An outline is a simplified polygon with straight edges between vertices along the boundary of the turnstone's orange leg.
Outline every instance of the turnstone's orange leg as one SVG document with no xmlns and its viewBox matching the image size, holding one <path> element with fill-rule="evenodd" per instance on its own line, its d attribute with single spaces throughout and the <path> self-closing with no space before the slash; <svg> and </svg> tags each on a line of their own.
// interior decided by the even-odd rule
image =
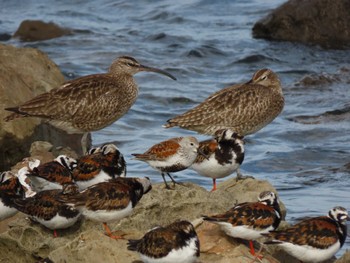
<svg viewBox="0 0 350 263">
<path fill-rule="evenodd" d="M 261 260 L 263 257 L 262 255 L 258 254 L 255 253 L 253 242 L 251 239 L 249 242 L 250 249 L 250 253 L 255 257 L 256 257 Z"/>
<path fill-rule="evenodd" d="M 53 234 L 55 239 L 56 238 L 58 237 L 57 231 L 54 229 Z"/>
<path fill-rule="evenodd" d="M 213 178 L 213 187 L 211 191 L 212 192 L 216 190 L 217 190 L 216 183 L 216 178 Z"/>
<path fill-rule="evenodd" d="M 110 229 L 107 224 L 108 223 L 103 223 L 103 225 L 105 229 L 106 233 L 110 238 L 115 239 L 123 239 L 123 237 L 121 236 L 117 236 L 113 235 Z"/>
</svg>

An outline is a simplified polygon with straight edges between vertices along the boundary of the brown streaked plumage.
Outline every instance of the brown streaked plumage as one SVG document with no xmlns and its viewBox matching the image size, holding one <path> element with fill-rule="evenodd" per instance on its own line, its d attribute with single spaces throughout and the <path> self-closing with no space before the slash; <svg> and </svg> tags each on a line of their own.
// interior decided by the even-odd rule
<svg viewBox="0 0 350 263">
<path fill-rule="evenodd" d="M 27 175 L 36 191 L 58 189 L 62 189 L 62 185 L 65 184 L 73 183 L 72 172 L 73 169 L 76 165 L 76 160 L 72 158 L 65 155 L 60 155 L 52 161 L 40 165 L 28 171 Z"/>
<path fill-rule="evenodd" d="M 267 191 L 260 193 L 258 202 L 243 203 L 236 205 L 225 213 L 209 216 L 203 216 L 204 220 L 218 224 L 226 234 L 235 238 L 239 238 L 249 240 L 250 247 L 252 256 L 256 254 L 255 253 L 252 241 L 261 237 L 262 237 L 261 233 L 266 233 L 277 228 L 281 220 L 281 212 L 277 197 L 273 192 Z"/>
<path fill-rule="evenodd" d="M 28 101 L 18 106 L 5 108 L 5 110 L 15 112 L 6 117 L 4 121 L 9 121 L 21 117 L 39 117 L 49 120 L 52 125 L 69 133 L 77 133 L 84 134 L 82 141 L 84 144 L 88 132 L 99 130 L 113 123 L 125 114 L 136 101 L 138 94 L 138 88 L 136 83 L 133 78 L 133 75 L 141 71 L 156 72 L 167 76 L 175 80 L 176 78 L 170 74 L 162 70 L 143 65 L 133 58 L 128 56 L 122 56 L 113 61 L 107 73 L 90 75 L 82 77 L 66 82 L 61 86 L 50 91 L 39 95 Z"/>
<path fill-rule="evenodd" d="M 153 168 L 161 172 L 161 174 L 167 189 L 171 189 L 170 188 L 165 179 L 165 172 L 169 177 L 175 185 L 177 183 L 169 173 L 181 171 L 188 168 L 192 164 L 196 158 L 198 153 L 198 148 L 199 144 L 197 138 L 190 136 L 186 137 L 179 137 L 170 139 L 156 144 L 149 149 L 143 154 L 131 154 L 138 160 L 143 161 L 147 163 Z"/>
<path fill-rule="evenodd" d="M 344 244 L 347 234 L 347 230 L 346 221 L 349 220 L 347 209 L 338 206 L 330 210 L 327 216 L 322 216 L 308 219 L 286 229 L 279 231 L 274 231 L 262 235 L 266 236 L 270 240 L 264 243 L 266 244 L 273 244 L 278 246 L 285 250 L 285 251 L 303 262 L 322 262 L 332 257 Z"/>
<path fill-rule="evenodd" d="M 132 213 L 133 209 L 140 200 L 144 194 L 151 190 L 151 184 L 149 178 L 138 178 L 118 177 L 107 182 L 102 182 L 91 186 L 81 192 L 71 196 L 66 196 L 62 197 L 64 201 L 74 205 L 74 206 L 78 208 L 85 217 L 93 221 L 102 222 L 108 235 L 112 238 L 122 238 L 119 236 L 113 236 L 107 224 L 109 222 L 124 218 Z"/>
<path fill-rule="evenodd" d="M 215 138 L 199 142 L 199 151 L 203 152 L 206 157 L 202 155 L 198 155 L 191 167 L 194 170 L 199 174 L 203 176 L 212 178 L 213 182 L 213 187 L 211 191 L 216 191 L 216 179 L 228 176 L 236 171 L 237 173 L 237 180 L 242 178 L 239 168 L 244 159 L 244 146 L 243 137 L 229 129 L 223 129 L 215 132 Z"/>
<path fill-rule="evenodd" d="M 13 202 L 16 209 L 23 213 L 27 214 L 32 220 L 37 222 L 41 224 L 50 229 L 54 230 L 55 237 L 57 236 L 56 229 L 62 229 L 70 227 L 76 223 L 80 216 L 80 212 L 70 204 L 66 202 L 62 201 L 61 196 L 68 196 L 76 194 L 79 190 L 75 184 L 64 184 L 63 190 L 45 190 L 37 193 L 35 196 L 23 199 L 15 199 Z"/>
<path fill-rule="evenodd" d="M 198 237 L 194 228 L 190 222 L 183 220 L 179 221 L 176 221 L 164 227 L 157 227 L 150 230 L 139 240 L 129 240 L 128 245 L 128 250 L 139 252 L 142 261 L 150 263 L 162 262 L 175 263 L 181 262 L 184 263 L 189 263 L 196 262 L 200 255 L 200 246 Z"/>
<path fill-rule="evenodd" d="M 203 134 L 214 135 L 215 131 L 228 128 L 243 136 L 254 133 L 261 129 L 274 120 L 281 112 L 284 106 L 284 99 L 279 78 L 274 72 L 268 69 L 262 69 L 257 71 L 249 82 L 241 84 L 237 84 L 223 89 L 211 95 L 203 102 L 194 108 L 184 113 L 169 120 L 163 127 L 168 128 L 176 126 L 186 129 L 196 131 Z"/>
<path fill-rule="evenodd" d="M 101 147 L 95 148 L 89 151 L 91 153 L 81 157 L 77 160 L 77 164 L 72 173 L 72 177 L 79 187 L 80 190 L 83 190 L 92 185 L 103 181 L 107 181 L 114 178 L 119 177 L 126 177 L 126 163 L 124 158 L 122 154 L 117 147 L 113 144 L 106 144 Z"/>
</svg>

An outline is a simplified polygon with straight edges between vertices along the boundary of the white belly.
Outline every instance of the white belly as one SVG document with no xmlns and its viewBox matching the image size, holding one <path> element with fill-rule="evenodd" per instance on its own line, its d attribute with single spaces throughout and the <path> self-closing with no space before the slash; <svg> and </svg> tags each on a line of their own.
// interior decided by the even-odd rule
<svg viewBox="0 0 350 263">
<path fill-rule="evenodd" d="M 231 164 L 227 164 L 221 165 L 217 162 L 213 156 L 212 156 L 207 160 L 202 161 L 204 162 L 198 163 L 193 163 L 191 167 L 194 170 L 199 174 L 206 177 L 215 178 L 222 178 L 230 175 L 234 172 L 239 168 L 239 164 L 234 162 Z"/>
<path fill-rule="evenodd" d="M 145 255 L 140 255 L 141 258 L 143 262 L 148 263 L 191 263 L 196 262 L 197 259 L 196 254 L 196 238 L 191 238 L 186 244 L 186 246 L 180 249 L 170 251 L 168 255 L 165 257 L 157 259 L 149 257 Z"/>
<path fill-rule="evenodd" d="M 14 208 L 9 207 L 4 205 L 0 199 L 0 221 L 10 217 L 16 214 L 18 211 Z"/>
<path fill-rule="evenodd" d="M 81 211 L 84 216 L 89 219 L 93 221 L 102 222 L 106 223 L 118 220 L 123 218 L 126 217 L 131 214 L 133 210 L 132 208 L 132 204 L 130 201 L 128 205 L 126 208 L 119 210 L 113 210 L 109 211 L 105 210 L 101 210 L 93 211 L 86 209 L 86 207 L 83 207 Z"/>
<path fill-rule="evenodd" d="M 298 259 L 304 262 L 321 262 L 326 260 L 330 258 L 340 249 L 340 245 L 339 240 L 338 242 L 326 249 L 319 249 L 308 246 L 297 246 L 293 244 L 287 242 L 280 244 L 277 245 L 282 248 L 288 253 Z"/>
<path fill-rule="evenodd" d="M 108 174 L 103 171 L 100 172 L 100 173 L 90 180 L 84 181 L 76 181 L 77 186 L 78 184 L 79 190 L 80 191 L 85 190 L 87 188 L 98 183 L 107 181 L 111 179 L 111 178 Z"/>
<path fill-rule="evenodd" d="M 76 217 L 70 218 L 63 217 L 57 214 L 50 220 L 46 220 L 40 219 L 36 217 L 32 217 L 35 221 L 43 225 L 48 228 L 53 230 L 58 229 L 62 229 L 67 228 L 75 224 L 77 221 L 80 215 L 79 213 Z"/>
</svg>

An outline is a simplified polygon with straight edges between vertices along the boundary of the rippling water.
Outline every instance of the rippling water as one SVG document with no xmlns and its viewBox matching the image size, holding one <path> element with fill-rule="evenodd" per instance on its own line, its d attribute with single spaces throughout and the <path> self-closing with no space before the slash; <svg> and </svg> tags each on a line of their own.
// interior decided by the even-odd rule
<svg viewBox="0 0 350 263">
<path fill-rule="evenodd" d="M 167 119 L 181 113 L 202 101 L 213 92 L 231 84 L 249 80 L 257 69 L 269 67 L 278 73 L 283 84 L 286 103 L 283 113 L 272 123 L 254 135 L 249 136 L 246 146 L 246 158 L 242 166 L 242 172 L 260 179 L 267 179 L 276 187 L 288 210 L 287 219 L 292 222 L 301 217 L 323 215 L 335 205 L 342 205 L 349 210 L 350 164 L 349 156 L 350 126 L 350 111 L 349 72 L 345 71 L 333 78 L 342 68 L 349 69 L 350 51 L 329 51 L 297 44 L 253 39 L 250 31 L 256 21 L 285 1 L 279 0 L 262 1 L 258 0 L 223 1 L 198 0 L 160 1 L 75 1 L 36 1 L 2 0 L 0 6 L 0 22 L 2 33 L 13 33 L 24 19 L 52 21 L 62 26 L 74 29 L 73 35 L 40 42 L 21 43 L 16 40 L 5 42 L 13 45 L 39 48 L 45 52 L 57 63 L 68 79 L 99 72 L 105 72 L 115 57 L 123 54 L 132 55 L 144 64 L 166 69 L 178 78 L 176 82 L 157 74 L 141 73 L 136 76 L 140 89 L 139 98 L 128 114 L 111 126 L 93 134 L 93 143 L 97 145 L 107 142 L 116 142 L 128 161 L 129 176 L 149 176 L 155 181 L 161 181 L 161 177 L 145 164 L 131 159 L 131 153 L 142 152 L 161 140 L 195 133 L 176 128 L 164 130 L 161 126 Z M 197 176 L 195 172 L 188 170 L 176 174 L 178 181 L 194 181 L 210 190 L 212 180 Z M 330 83 L 306 86 L 297 83 L 308 74 L 323 74 Z M 348 241 L 338 255 L 342 254 L 350 245 Z M 200 140 L 207 137 L 196 135 Z"/>
</svg>

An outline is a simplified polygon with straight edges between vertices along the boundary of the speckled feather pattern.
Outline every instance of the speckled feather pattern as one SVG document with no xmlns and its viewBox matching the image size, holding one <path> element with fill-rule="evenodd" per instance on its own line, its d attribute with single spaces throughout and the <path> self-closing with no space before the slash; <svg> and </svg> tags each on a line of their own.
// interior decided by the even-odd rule
<svg viewBox="0 0 350 263">
<path fill-rule="evenodd" d="M 272 243 L 280 243 L 277 241 L 288 242 L 298 245 L 306 245 L 311 246 L 316 248 L 325 249 L 336 243 L 339 239 L 339 236 L 337 232 L 337 225 L 335 221 L 325 216 L 320 216 L 322 217 L 313 218 L 303 221 L 287 229 L 270 233 L 267 236 L 275 241 Z"/>
<path fill-rule="evenodd" d="M 61 185 L 65 184 L 66 183 L 72 183 L 73 181 L 71 171 L 67 168 L 56 161 L 52 161 L 40 165 L 37 167 L 33 168 L 33 170 L 28 173 L 28 177 L 33 176 L 39 177 L 51 182 L 57 183 Z"/>
<path fill-rule="evenodd" d="M 150 71 L 159 73 L 167 76 L 175 80 L 176 78 L 164 71 L 142 65 L 133 58 L 126 56 L 122 56 L 113 61 L 108 72 L 104 74 L 95 74 L 82 77 L 69 81 L 58 87 L 40 95 L 16 107 L 10 107 L 5 109 L 14 113 L 6 117 L 4 121 L 9 121 L 19 117 L 30 116 L 43 118 L 49 120 L 51 124 L 69 133 L 84 133 L 99 130 L 113 123 L 125 114 L 129 110 L 136 100 L 138 95 L 138 88 L 136 83 L 133 78 L 133 75 L 141 71 Z"/>
<path fill-rule="evenodd" d="M 238 205 L 229 210 L 225 213 L 207 217 L 205 217 L 205 220 L 223 222 L 229 223 L 233 226 L 247 226 L 251 228 L 259 230 L 267 228 L 275 224 L 275 221 L 281 220 L 277 216 L 274 208 L 258 202 L 256 203 L 246 203 Z"/>
<path fill-rule="evenodd" d="M 92 154 L 88 154 L 81 157 L 77 160 L 77 165 L 72 172 L 72 176 L 75 181 L 86 181 L 90 180 L 94 178 L 102 171 L 106 172 L 110 177 L 110 178 L 114 178 L 122 175 L 125 176 L 126 172 L 126 163 L 124 158 L 122 154 L 117 150 L 116 151 L 105 154 L 101 152 L 97 152 Z"/>
<path fill-rule="evenodd" d="M 15 208 L 24 213 L 28 215 L 34 219 L 50 220 L 58 214 L 64 217 L 71 218 L 77 217 L 79 215 L 79 211 L 74 208 L 61 200 L 60 201 L 60 196 L 64 196 L 61 190 L 47 190 L 39 192 L 34 196 L 29 198 L 23 199 L 18 199 L 14 200 Z"/>
<path fill-rule="evenodd" d="M 102 182 L 89 187 L 85 190 L 75 195 L 67 197 L 68 198 L 64 200 L 73 204 L 78 207 L 82 207 L 83 205 L 87 209 L 92 211 L 105 210 L 110 211 L 117 210 L 121 210 L 127 207 L 131 201 L 133 208 L 139 201 L 144 193 L 142 184 L 133 178 L 117 178 L 106 182 Z"/>
<path fill-rule="evenodd" d="M 177 221 L 164 227 L 157 227 L 151 230 L 144 235 L 144 237 L 138 240 L 129 240 L 128 247 L 129 250 L 136 251 L 143 255 L 145 255 L 150 258 L 159 259 L 165 258 L 171 251 L 179 250 L 188 245 L 190 239 L 196 239 L 196 247 L 193 251 L 193 254 L 190 256 L 199 257 L 200 251 L 199 240 L 192 224 L 186 221 Z"/>
<path fill-rule="evenodd" d="M 213 135 L 217 130 L 222 129 L 229 128 L 243 136 L 254 133 L 268 124 L 280 114 L 284 106 L 284 99 L 279 79 L 275 73 L 267 69 L 263 69 L 256 72 L 250 82 L 243 84 L 239 84 L 228 87 L 217 92 L 210 96 L 199 105 L 183 114 L 169 120 L 165 127 L 168 128 L 175 126 L 196 131 L 203 134 Z"/>
</svg>

